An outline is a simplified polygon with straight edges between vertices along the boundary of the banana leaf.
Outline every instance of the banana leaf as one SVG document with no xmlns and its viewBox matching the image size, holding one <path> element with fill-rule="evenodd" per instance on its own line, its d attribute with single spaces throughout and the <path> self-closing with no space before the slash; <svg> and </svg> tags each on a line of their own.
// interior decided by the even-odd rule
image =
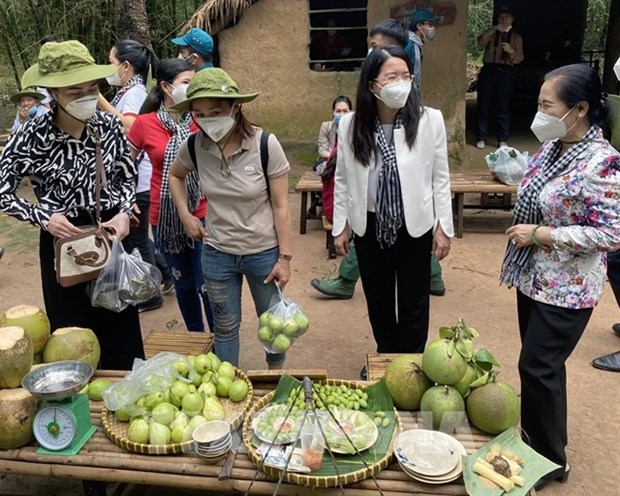
<svg viewBox="0 0 620 496">
<path fill-rule="evenodd" d="M 468 495 L 473 496 L 499 496 L 506 494 L 513 496 L 526 496 L 535 483 L 543 476 L 561 467 L 541 455 L 524 443 L 515 428 L 510 428 L 487 443 L 474 453 L 469 456 L 463 458 L 463 476 Z M 473 466 L 478 458 L 484 459 L 491 447 L 497 444 L 503 449 L 520 456 L 523 461 L 523 468 L 519 475 L 526 481 L 523 487 L 516 486 L 508 493 L 501 488 L 493 489 L 485 487 L 477 474 L 473 472 Z"/>
<path fill-rule="evenodd" d="M 312 476 L 329 476 L 340 475 L 364 469 L 366 465 L 370 466 L 386 457 L 390 452 L 390 446 L 396 424 L 396 416 L 392 399 L 383 379 L 363 389 L 369 396 L 368 408 L 359 410 L 367 413 L 371 420 L 374 418 L 374 411 L 381 411 L 386 413 L 385 417 L 390 419 L 389 425 L 385 427 L 379 427 L 377 441 L 368 449 L 360 453 L 361 457 L 356 454 L 348 455 L 333 453 L 337 463 L 336 467 L 326 449 L 323 458 L 323 462 L 320 469 L 312 472 Z M 271 404 L 286 403 L 291 390 L 299 386 L 302 382 L 285 373 L 281 378 L 276 389 Z M 262 442 L 253 435 L 252 443 L 257 447 Z M 326 381 L 330 383 L 334 381 Z"/>
</svg>

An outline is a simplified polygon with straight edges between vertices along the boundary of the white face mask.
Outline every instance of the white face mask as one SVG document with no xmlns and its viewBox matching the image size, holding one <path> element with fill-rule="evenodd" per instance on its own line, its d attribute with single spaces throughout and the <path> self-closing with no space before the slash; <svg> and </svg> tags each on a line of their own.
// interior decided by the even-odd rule
<svg viewBox="0 0 620 496">
<path fill-rule="evenodd" d="M 111 76 L 107 77 L 106 80 L 110 86 L 123 86 L 122 79 L 118 72 L 119 67 L 117 67 L 117 71 Z"/>
<path fill-rule="evenodd" d="M 174 89 L 170 95 L 175 105 L 183 102 L 187 99 L 186 95 L 188 84 L 181 84 L 178 86 L 173 86 Z"/>
<path fill-rule="evenodd" d="M 426 28 L 425 37 L 430 40 L 434 40 L 436 33 L 436 28 L 433 26 Z"/>
<path fill-rule="evenodd" d="M 235 124 L 235 119 L 232 115 L 234 108 L 233 107 L 229 116 L 221 117 L 207 117 L 195 118 L 198 125 L 209 138 L 215 142 L 218 142 L 228 134 Z"/>
<path fill-rule="evenodd" d="M 539 111 L 535 116 L 531 126 L 532 131 L 540 142 L 544 142 L 550 140 L 564 138 L 568 132 L 577 124 L 578 120 L 568 130 L 564 122 L 564 118 L 573 110 L 572 108 L 561 118 L 559 118 Z"/>
<path fill-rule="evenodd" d="M 394 109 L 401 109 L 407 101 L 411 90 L 412 83 L 401 80 L 396 82 L 390 83 L 382 87 L 376 83 L 381 89 L 380 94 L 375 96 L 381 100 L 388 107 Z"/>
<path fill-rule="evenodd" d="M 619 57 L 615 64 L 613 68 L 616 76 L 619 81 L 620 81 L 620 57 Z"/>
<path fill-rule="evenodd" d="M 91 96 L 86 96 L 72 101 L 67 104 L 64 109 L 67 113 L 78 120 L 85 122 L 87 121 L 96 113 L 97 109 L 98 95 L 93 95 Z"/>
</svg>

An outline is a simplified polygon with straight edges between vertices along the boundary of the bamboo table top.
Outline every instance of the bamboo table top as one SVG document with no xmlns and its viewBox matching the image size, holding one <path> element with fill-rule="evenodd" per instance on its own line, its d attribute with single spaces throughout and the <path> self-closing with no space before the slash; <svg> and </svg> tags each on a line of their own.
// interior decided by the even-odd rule
<svg viewBox="0 0 620 496">
<path fill-rule="evenodd" d="M 506 185 L 494 179 L 489 172 L 452 172 L 450 175 L 451 191 L 454 193 L 495 193 L 499 194 L 516 193 L 518 185 Z"/>
<path fill-rule="evenodd" d="M 112 443 L 103 432 L 101 421 L 102 402 L 91 402 L 91 417 L 97 431 L 78 455 L 71 457 L 36 454 L 36 443 L 19 449 L 0 451 L 0 472 L 16 474 L 165 486 L 207 490 L 214 490 L 221 494 L 245 492 L 257 470 L 248 457 L 246 448 L 241 444 L 235 458 L 230 480 L 221 481 L 217 479 L 224 462 L 209 466 L 201 457 L 186 454 L 165 456 L 143 455 L 128 452 Z M 452 483 L 440 485 L 429 485 L 414 481 L 406 475 L 395 461 L 377 476 L 377 481 L 386 496 L 410 494 L 443 496 L 467 495 L 461 478 Z M 274 389 L 279 377 L 271 371 L 248 371 L 248 375 L 253 382 L 255 399 L 259 398 Z M 456 438 L 463 443 L 468 453 L 472 453 L 489 440 L 489 436 L 465 425 L 457 431 Z M 339 488 L 314 489 L 284 483 L 277 494 L 307 496 L 320 494 L 328 496 L 340 494 Z M 273 495 L 277 481 L 260 472 L 252 487 L 252 495 Z M 379 494 L 376 485 L 371 478 L 345 487 L 346 494 L 366 496 Z M 415 412 L 400 412 L 404 428 L 409 429 L 423 426 Z M 95 376 L 108 378 L 114 381 L 122 379 L 126 373 L 122 371 L 97 371 Z M 324 371 L 287 371 L 296 375 L 308 375 L 315 379 L 325 377 Z"/>
</svg>

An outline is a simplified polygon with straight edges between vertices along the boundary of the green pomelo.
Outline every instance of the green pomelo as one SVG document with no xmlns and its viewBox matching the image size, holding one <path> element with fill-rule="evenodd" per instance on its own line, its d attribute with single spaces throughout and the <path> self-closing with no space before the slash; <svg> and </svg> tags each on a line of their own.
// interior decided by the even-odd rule
<svg viewBox="0 0 620 496">
<path fill-rule="evenodd" d="M 50 335 L 50 323 L 45 313 L 37 307 L 30 305 L 18 305 L 7 310 L 0 319 L 0 327 L 18 326 L 23 328 L 30 337 L 34 346 L 34 353 L 38 353 L 42 351 Z"/>
<path fill-rule="evenodd" d="M 94 332 L 90 329 L 77 327 L 67 327 L 58 329 L 52 333 L 45 346 L 43 353 L 43 363 L 49 363 L 66 360 L 75 360 L 84 362 L 96 369 L 100 358 L 100 346 L 97 338 Z"/>
<path fill-rule="evenodd" d="M 509 428 L 518 424 L 520 410 L 518 396 L 514 389 L 507 383 L 491 381 L 480 387 L 473 389 L 470 393 L 467 400 L 467 414 L 469 419 L 472 424 L 481 430 L 493 434 L 498 434 Z"/>
<path fill-rule="evenodd" d="M 0 328 L 0 388 L 18 388 L 21 384 L 22 379 L 30 370 L 33 364 L 33 344 L 31 339 L 22 327 L 15 326 Z"/>
<path fill-rule="evenodd" d="M 21 388 L 11 389 L 0 390 L 0 449 L 12 449 L 21 447 L 33 441 L 34 440 L 33 429 L 33 424 L 34 418 L 37 408 L 37 400 L 31 396 L 29 392 Z"/>
<path fill-rule="evenodd" d="M 425 392 L 420 403 L 420 409 L 424 425 L 429 429 L 440 430 L 447 433 L 453 433 L 462 422 L 465 416 L 465 405 L 462 397 L 456 389 L 450 386 L 439 385 L 432 387 Z"/>
<path fill-rule="evenodd" d="M 424 351 L 423 356 L 422 367 L 427 377 L 436 383 L 442 385 L 452 385 L 459 381 L 465 373 L 467 368 L 467 362 L 455 349 L 449 357 L 448 350 L 450 340 L 444 339 L 438 339 L 429 344 Z"/>
<path fill-rule="evenodd" d="M 395 358 L 388 366 L 384 375 L 387 388 L 391 395 L 395 405 L 402 410 L 415 410 L 419 408 L 420 402 L 423 395 L 433 384 L 424 373 L 421 368 L 422 364 L 422 354 L 406 354 Z"/>
<path fill-rule="evenodd" d="M 102 393 L 112 385 L 112 381 L 105 379 L 95 379 L 89 384 L 87 393 L 90 400 L 95 401 L 102 401 Z"/>
<path fill-rule="evenodd" d="M 470 384 L 477 378 L 477 374 L 475 369 L 469 364 L 465 373 L 463 377 L 456 383 L 452 386 L 465 398 L 470 390 Z"/>
</svg>

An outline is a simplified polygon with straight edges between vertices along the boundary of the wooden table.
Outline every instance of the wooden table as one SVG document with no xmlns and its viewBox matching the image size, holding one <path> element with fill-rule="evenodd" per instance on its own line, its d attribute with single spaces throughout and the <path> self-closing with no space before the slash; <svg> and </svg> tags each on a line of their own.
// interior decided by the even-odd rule
<svg viewBox="0 0 620 496">
<path fill-rule="evenodd" d="M 492 178 L 489 172 L 454 172 L 450 174 L 451 190 L 454 196 L 453 201 L 453 209 L 456 225 L 456 234 L 457 238 L 462 238 L 463 234 L 464 214 L 464 208 L 512 209 L 514 205 L 512 202 L 512 194 L 516 194 L 517 190 L 517 185 L 506 185 Z M 481 202 L 476 204 L 465 205 L 464 200 L 466 193 L 481 194 Z M 501 195 L 498 201 L 490 200 L 489 195 Z"/>
<path fill-rule="evenodd" d="M 301 193 L 300 220 L 300 234 L 306 234 L 306 224 L 308 219 L 321 220 L 321 216 L 319 210 L 321 203 L 322 182 L 321 177 L 311 170 L 304 173 L 298 182 L 295 187 L 295 191 Z M 310 206 L 308 206 L 308 194 L 310 194 Z"/>
<path fill-rule="evenodd" d="M 101 416 L 102 402 L 91 402 L 91 416 L 97 431 L 79 454 L 73 457 L 42 455 L 36 453 L 37 446 L 33 444 L 19 449 L 0 451 L 0 473 L 79 479 L 84 481 L 87 494 L 95 496 L 105 495 L 105 482 L 120 482 L 216 491 L 220 494 L 233 494 L 246 491 L 256 471 L 243 444 L 239 448 L 229 480 L 217 481 L 223 462 L 211 466 L 195 455 L 147 456 L 128 452 L 110 442 L 101 428 Z M 411 494 L 444 496 L 467 495 L 462 479 L 443 485 L 429 485 L 414 481 L 406 475 L 395 461 L 377 476 L 377 481 L 386 495 L 394 496 Z M 273 371 L 247 371 L 253 383 L 255 398 L 262 397 L 275 387 L 278 377 Z M 490 439 L 488 435 L 464 426 L 457 431 L 456 436 L 470 454 Z M 339 489 L 314 489 L 284 483 L 279 490 L 280 495 L 314 496 L 318 495 L 333 496 L 340 494 Z M 353 496 L 374 496 L 378 494 L 377 487 L 371 478 L 345 487 L 345 494 Z M 277 483 L 260 471 L 251 491 L 251 495 L 272 495 Z M 410 412 L 400 412 L 404 428 L 409 429 L 421 426 L 418 416 Z M 95 376 L 109 378 L 114 381 L 122 379 L 126 373 L 122 371 L 97 371 Z M 316 379 L 326 376 L 325 371 L 288 371 L 296 375 L 309 375 Z"/>
<path fill-rule="evenodd" d="M 213 346 L 214 337 L 212 333 L 208 332 L 166 331 L 153 331 L 148 334 L 144 340 L 144 349 L 146 359 L 150 358 L 161 352 L 173 352 L 186 355 L 195 355 L 209 352 Z"/>
</svg>

